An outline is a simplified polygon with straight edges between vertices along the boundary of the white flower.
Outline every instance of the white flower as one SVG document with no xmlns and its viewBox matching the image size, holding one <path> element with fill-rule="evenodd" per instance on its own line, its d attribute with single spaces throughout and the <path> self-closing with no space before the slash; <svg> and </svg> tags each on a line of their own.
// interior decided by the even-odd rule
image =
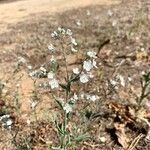
<svg viewBox="0 0 150 150">
<path fill-rule="evenodd" d="M 70 98 L 70 101 L 74 103 L 78 100 L 78 98 L 77 94 L 74 93 L 73 97 Z"/>
<path fill-rule="evenodd" d="M 92 61 L 90 60 L 86 60 L 88 61 L 84 61 L 83 64 L 83 69 L 87 70 L 85 71 L 90 71 L 93 67 Z"/>
<path fill-rule="evenodd" d="M 99 137 L 99 140 L 103 143 L 104 143 L 108 140 L 104 137 Z"/>
<path fill-rule="evenodd" d="M 120 83 L 124 88 L 125 86 L 125 81 L 123 77 L 124 76 L 118 75 L 117 77 L 119 78 L 120 82 Z"/>
<path fill-rule="evenodd" d="M 10 117 L 10 115 L 4 115 L 0 117 L 0 121 L 2 121 L 4 119 L 9 119 Z"/>
<path fill-rule="evenodd" d="M 143 71 L 142 70 L 141 75 L 145 75 L 145 73 L 147 72 Z"/>
<path fill-rule="evenodd" d="M 0 117 L 0 121 L 2 122 L 2 126 L 4 127 L 11 128 L 11 126 L 13 123 L 12 118 L 11 120 L 10 115 L 4 115 Z"/>
<path fill-rule="evenodd" d="M 55 36 L 55 34 L 53 33 L 51 33 L 51 37 L 54 38 Z"/>
<path fill-rule="evenodd" d="M 51 89 L 58 88 L 59 86 L 59 84 L 57 80 L 56 79 L 52 79 L 49 83 L 51 87 Z"/>
<path fill-rule="evenodd" d="M 68 113 L 72 111 L 72 106 L 70 104 L 66 103 L 63 108 L 66 113 Z"/>
<path fill-rule="evenodd" d="M 78 100 L 78 98 L 77 94 L 74 93 L 73 98 L 76 100 Z"/>
<path fill-rule="evenodd" d="M 94 102 L 95 101 L 99 98 L 97 95 L 92 95 L 90 99 L 90 100 Z"/>
<path fill-rule="evenodd" d="M 79 50 L 76 50 L 72 45 L 71 48 L 72 53 L 73 52 L 77 52 Z"/>
<path fill-rule="evenodd" d="M 81 93 L 80 96 L 81 99 L 84 99 L 85 95 L 84 93 Z"/>
<path fill-rule="evenodd" d="M 36 71 L 33 71 L 29 73 L 29 75 L 30 77 L 34 77 L 36 73 Z"/>
<path fill-rule="evenodd" d="M 72 31 L 69 29 L 67 29 L 66 34 L 70 36 L 72 35 Z"/>
<path fill-rule="evenodd" d="M 26 59 L 22 57 L 18 57 L 18 63 L 26 63 Z"/>
<path fill-rule="evenodd" d="M 47 76 L 49 80 L 50 79 L 53 79 L 55 75 L 52 71 L 50 72 L 49 72 Z"/>
<path fill-rule="evenodd" d="M 81 26 L 81 21 L 79 20 L 77 20 L 76 23 L 78 26 Z"/>
<path fill-rule="evenodd" d="M 40 70 L 44 72 L 48 71 L 43 67 L 40 67 Z"/>
<path fill-rule="evenodd" d="M 132 81 L 132 78 L 130 77 L 128 77 L 128 81 Z"/>
<path fill-rule="evenodd" d="M 96 64 L 98 63 L 96 62 L 93 58 L 92 63 L 95 68 L 98 68 Z"/>
<path fill-rule="evenodd" d="M 51 59 L 49 60 L 52 62 L 56 62 L 56 60 L 54 56 L 52 55 Z"/>
<path fill-rule="evenodd" d="M 118 85 L 118 82 L 114 80 L 110 80 L 110 83 L 114 86 Z"/>
<path fill-rule="evenodd" d="M 53 44 L 49 44 L 51 45 L 48 45 L 48 49 L 49 51 L 54 52 L 55 50 L 55 46 L 54 48 Z"/>
<path fill-rule="evenodd" d="M 77 43 L 75 39 L 71 37 L 71 43 L 75 46 L 77 46 Z"/>
<path fill-rule="evenodd" d="M 58 27 L 58 31 L 61 32 L 62 30 L 62 28 L 60 27 Z"/>
<path fill-rule="evenodd" d="M 29 65 L 26 67 L 30 70 L 33 68 L 31 67 L 33 66 Z"/>
<path fill-rule="evenodd" d="M 86 83 L 90 80 L 89 79 L 88 75 L 87 75 L 83 73 L 80 75 L 80 82 L 82 83 Z"/>
<path fill-rule="evenodd" d="M 13 122 L 10 118 L 9 120 L 6 121 L 6 126 L 11 126 Z"/>
<path fill-rule="evenodd" d="M 73 71 L 74 74 L 78 75 L 80 72 L 79 73 L 79 68 L 74 68 Z"/>
<path fill-rule="evenodd" d="M 64 28 L 58 27 L 58 31 L 63 34 L 65 34 L 65 32 L 66 32 Z"/>
<path fill-rule="evenodd" d="M 97 52 L 92 51 L 88 51 L 87 54 L 90 58 L 97 58 L 96 53 Z"/>
<path fill-rule="evenodd" d="M 90 96 L 91 97 L 88 93 L 86 96 L 87 101 L 88 100 L 90 100 Z"/>
<path fill-rule="evenodd" d="M 114 80 L 111 79 L 110 82 L 114 87 L 116 89 L 118 89 L 118 82 Z"/>
<path fill-rule="evenodd" d="M 51 37 L 53 38 L 58 36 L 58 34 L 55 30 L 52 34 L 51 32 Z"/>
<path fill-rule="evenodd" d="M 86 99 L 94 102 L 98 99 L 99 99 L 99 96 L 95 95 L 91 95 L 87 94 L 86 97 Z"/>
</svg>

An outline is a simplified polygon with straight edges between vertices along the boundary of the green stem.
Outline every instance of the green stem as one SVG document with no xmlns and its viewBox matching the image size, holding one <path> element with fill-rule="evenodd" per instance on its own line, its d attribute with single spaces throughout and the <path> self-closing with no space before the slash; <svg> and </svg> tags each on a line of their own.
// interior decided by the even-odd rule
<svg viewBox="0 0 150 150">
<path fill-rule="evenodd" d="M 64 133 L 61 140 L 61 148 L 62 150 L 66 150 L 66 144 L 67 140 L 66 142 L 67 132 L 67 114 L 64 110 L 64 116 L 63 129 L 63 133 Z"/>
<path fill-rule="evenodd" d="M 67 62 L 65 49 L 63 44 L 64 42 L 64 40 L 62 40 L 61 44 L 63 56 L 63 58 L 65 62 L 65 66 L 67 78 L 67 82 L 69 79 L 68 69 Z"/>
</svg>

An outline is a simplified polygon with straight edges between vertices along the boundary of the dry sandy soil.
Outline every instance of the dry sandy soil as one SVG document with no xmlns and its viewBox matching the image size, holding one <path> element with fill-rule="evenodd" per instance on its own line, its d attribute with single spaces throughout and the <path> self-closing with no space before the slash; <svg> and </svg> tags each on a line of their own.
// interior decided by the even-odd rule
<svg viewBox="0 0 150 150">
<path fill-rule="evenodd" d="M 114 4 L 118 3 L 118 0 L 29 0 L 11 1 L 13 2 L 9 1 L 6 0 L 6 3 L 0 3 L 0 32 L 4 32 L 7 28 L 7 24 L 12 23 L 16 23 L 23 20 L 27 17 L 32 15 L 33 14 L 43 12 L 47 12 L 50 14 L 54 13 L 55 12 L 60 12 L 69 9 L 73 8 L 84 7 L 90 5 L 94 5 L 98 4 L 99 5 L 107 5 Z"/>
</svg>

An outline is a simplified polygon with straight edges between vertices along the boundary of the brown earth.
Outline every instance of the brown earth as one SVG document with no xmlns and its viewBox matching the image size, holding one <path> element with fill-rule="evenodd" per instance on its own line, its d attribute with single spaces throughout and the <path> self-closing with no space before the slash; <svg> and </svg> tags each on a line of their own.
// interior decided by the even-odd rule
<svg viewBox="0 0 150 150">
<path fill-rule="evenodd" d="M 9 3 L 3 1 L 3 3 L 0 3 L 0 33 L 3 32 L 5 32 L 7 29 L 7 24 L 14 23 L 16 23 L 24 20 L 26 17 L 31 16 L 36 13 L 47 12 L 50 14 L 52 14 L 56 12 L 61 12 L 65 10 L 74 8 L 83 7 L 91 5 L 106 5 L 115 4 L 119 2 L 119 0 L 23 0 L 19 1 L 13 1 Z"/>
<path fill-rule="evenodd" d="M 45 149 L 46 144 L 43 142 L 49 142 L 58 144 L 58 139 L 56 135 L 54 127 L 49 124 L 48 120 L 52 121 L 51 115 L 56 113 L 56 106 L 50 96 L 50 91 L 39 87 L 35 88 L 33 85 L 33 81 L 28 75 L 30 71 L 27 68 L 28 65 L 32 65 L 33 69 L 37 69 L 46 62 L 49 62 L 50 57 L 46 47 L 51 40 L 50 35 L 52 31 L 56 30 L 58 26 L 62 26 L 66 28 L 70 28 L 74 33 L 74 35 L 78 41 L 81 52 L 92 49 L 96 51 L 100 49 L 98 61 L 99 67 L 95 74 L 95 79 L 81 90 L 88 92 L 92 91 L 100 97 L 100 100 L 90 106 L 91 107 L 86 109 L 94 115 L 91 120 L 85 120 L 89 123 L 88 125 L 82 120 L 83 126 L 80 127 L 83 132 L 86 127 L 93 130 L 88 131 L 92 138 L 81 144 L 79 149 L 85 149 L 89 150 L 94 149 L 108 150 L 113 149 L 118 150 L 123 149 L 120 145 L 110 138 L 105 129 L 110 128 L 114 125 L 114 112 L 110 111 L 106 105 L 114 101 L 117 103 L 115 104 L 121 103 L 122 108 L 127 105 L 132 109 L 132 105 L 136 104 L 136 99 L 140 92 L 140 79 L 142 71 L 148 71 L 150 63 L 149 46 L 149 1 L 147 0 L 129 0 L 124 3 L 106 6 L 105 4 L 113 4 L 115 1 L 107 1 L 101 0 L 93 1 L 88 0 L 72 1 L 71 0 L 66 3 L 56 1 L 52 1 L 52 10 L 49 10 L 47 1 L 40 1 L 34 5 L 40 10 L 31 9 L 27 2 L 30 1 L 19 1 L 3 4 L 0 5 L 4 16 L 5 14 L 4 7 L 7 10 L 5 23 L 2 23 L 2 27 L 6 25 L 7 32 L 3 30 L 0 36 L 0 50 L 2 51 L 0 54 L 0 80 L 6 82 L 4 98 L 7 103 L 8 109 L 19 120 L 15 125 L 19 127 L 19 133 L 16 139 L 24 141 L 25 135 L 34 140 L 31 143 L 31 147 L 35 147 L 32 149 Z M 131 144 L 140 132 L 144 135 L 146 130 L 144 122 L 140 123 L 138 122 L 135 129 L 125 128 L 127 135 L 123 132 L 120 137 L 129 137 Z M 37 125 L 34 126 L 34 116 L 30 106 L 30 100 L 34 90 L 37 92 L 38 99 L 40 99 L 39 104 L 36 109 L 38 118 Z M 0 131 L 2 136 L 0 139 L 0 149 L 14 149 L 9 146 L 12 136 L 7 139 L 6 135 L 12 135 L 7 131 Z M 119 89 L 117 90 L 111 85 L 110 80 L 115 80 L 116 75 L 122 75 L 126 82 L 125 87 L 119 85 Z M 150 145 L 145 139 L 145 137 L 142 137 L 137 145 L 135 145 L 136 150 L 149 149 Z M 18 87 L 20 110 L 19 114 L 16 113 L 14 108 L 8 106 L 14 106 L 14 99 Z M 26 63 L 22 63 L 18 68 L 17 64 L 20 56 L 26 59 Z M 12 5 L 17 16 L 9 15 L 8 11 Z M 28 129 L 26 122 L 29 118 L 33 123 L 33 128 Z M 82 103 L 80 103 L 74 113 L 82 111 Z M 106 143 L 100 142 L 99 138 L 103 136 L 107 139 Z M 149 109 L 149 101 L 143 104 L 145 110 Z M 46 81 L 46 79 L 37 79 L 37 85 Z M 102 43 L 106 40 L 110 41 L 101 48 Z M 87 17 L 87 10 L 89 10 L 91 15 Z M 18 10 L 17 6 L 21 7 L 23 10 Z M 82 25 L 76 25 L 79 20 Z M 125 115 L 123 111 L 120 111 L 121 115 Z M 93 4 L 100 4 L 100 3 L 104 5 L 90 5 Z M 34 4 L 32 0 L 31 1 L 31 7 Z M 58 13 L 56 7 L 60 9 Z M 36 133 L 33 138 L 33 132 Z M 77 119 L 78 115 L 73 118 Z M 110 117 L 106 115 L 110 113 Z M 15 134 L 15 130 L 11 131 Z M 25 5 L 26 10 L 23 9 Z M 79 8 L 80 4 L 82 8 Z"/>
</svg>

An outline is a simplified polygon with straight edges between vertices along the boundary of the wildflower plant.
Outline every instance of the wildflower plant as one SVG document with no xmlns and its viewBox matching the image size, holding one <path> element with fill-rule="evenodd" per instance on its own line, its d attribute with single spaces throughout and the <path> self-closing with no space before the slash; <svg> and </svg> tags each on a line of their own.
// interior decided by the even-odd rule
<svg viewBox="0 0 150 150">
<path fill-rule="evenodd" d="M 75 92 L 74 86 L 72 86 L 76 83 L 81 86 L 87 83 L 94 77 L 91 71 L 95 68 L 97 68 L 96 57 L 97 59 L 96 52 L 92 51 L 87 51 L 84 58 L 82 59 L 80 63 L 75 63 L 75 67 L 70 66 L 68 61 L 70 58 L 70 56 L 76 56 L 77 59 L 79 53 L 78 48 L 78 43 L 74 37 L 72 32 L 70 29 L 66 29 L 59 27 L 57 30 L 52 33 L 51 34 L 52 42 L 48 46 L 48 50 L 50 54 L 51 58 L 50 59 L 50 69 L 46 71 L 43 67 L 42 70 L 47 76 L 48 82 L 52 92 L 52 96 L 59 106 L 61 110 L 62 114 L 62 119 L 60 120 L 55 120 L 55 125 L 57 129 L 58 134 L 60 138 L 60 145 L 58 148 L 54 148 L 54 147 L 51 149 L 56 149 L 66 150 L 68 146 L 72 144 L 72 142 L 76 139 L 78 139 L 78 137 L 74 137 L 71 132 L 68 128 L 69 124 L 69 121 L 71 114 L 75 108 L 75 104 L 83 98 L 80 98 L 80 93 Z M 90 97 L 86 100 L 91 99 L 94 101 L 97 99 L 97 96 L 92 95 L 94 96 L 88 96 Z M 85 135 L 79 136 L 80 137 L 86 137 Z M 61 94 L 57 94 L 60 93 L 61 91 Z"/>
<path fill-rule="evenodd" d="M 67 129 L 68 124 L 69 120 L 69 117 L 74 108 L 74 106 L 80 99 L 80 98 L 77 94 L 73 92 L 73 88 L 72 86 L 75 82 L 79 82 L 82 84 L 88 83 L 93 76 L 91 72 L 93 68 L 97 68 L 96 60 L 97 56 L 96 57 L 96 52 L 92 51 L 87 51 L 86 56 L 83 60 L 83 62 L 79 63 L 79 65 L 74 68 L 69 69 L 69 65 L 67 61 L 67 57 L 70 55 L 76 55 L 78 52 L 77 48 L 78 44 L 76 40 L 73 36 L 73 34 L 71 30 L 62 28 L 59 27 L 58 29 L 51 34 L 55 44 L 57 44 L 56 43 L 60 45 L 60 48 L 57 48 L 56 45 L 51 44 L 47 47 L 52 55 L 51 68 L 51 69 L 48 74 L 49 82 L 50 86 L 52 90 L 61 88 L 65 93 L 64 98 L 60 100 L 60 98 L 57 98 L 54 94 L 53 96 L 56 101 L 59 105 L 61 109 L 63 112 L 63 121 L 61 124 L 56 121 L 55 123 L 60 136 L 60 149 L 61 149 L 65 150 L 69 144 L 71 144 L 72 139 L 71 138 L 71 134 Z M 64 72 L 62 73 L 66 75 L 64 77 L 64 80 L 60 79 L 60 81 L 57 77 L 57 73 L 59 72 L 59 67 L 62 67 L 61 66 L 57 60 L 57 57 L 54 57 L 54 55 L 59 53 L 63 54 L 62 55 L 65 68 L 65 74 Z"/>
<path fill-rule="evenodd" d="M 138 102 L 140 108 L 141 106 L 141 104 L 146 97 L 148 98 L 150 95 L 150 72 L 144 72 L 142 77 L 141 80 L 141 93 L 139 99 L 138 97 Z"/>
</svg>

